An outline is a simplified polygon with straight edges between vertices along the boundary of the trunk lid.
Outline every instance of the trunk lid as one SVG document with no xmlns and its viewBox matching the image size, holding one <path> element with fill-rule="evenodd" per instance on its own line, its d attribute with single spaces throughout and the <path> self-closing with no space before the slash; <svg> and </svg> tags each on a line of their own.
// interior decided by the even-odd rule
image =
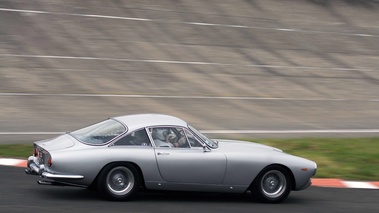
<svg viewBox="0 0 379 213">
<path fill-rule="evenodd" d="M 47 151 L 51 151 L 56 150 L 63 149 L 71 147 L 75 145 L 74 139 L 69 135 L 68 134 L 64 134 L 54 138 L 40 141 L 35 142 L 36 145 Z"/>
</svg>

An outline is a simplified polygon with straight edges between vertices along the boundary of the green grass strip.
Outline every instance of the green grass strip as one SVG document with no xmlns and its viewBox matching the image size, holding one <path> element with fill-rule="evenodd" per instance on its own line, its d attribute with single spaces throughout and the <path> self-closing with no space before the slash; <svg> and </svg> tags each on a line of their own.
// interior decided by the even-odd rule
<svg viewBox="0 0 379 213">
<path fill-rule="evenodd" d="M 0 157 L 7 158 L 7 157 L 12 158 L 22 158 L 26 159 L 33 154 L 33 145 L 32 143 L 30 144 L 0 144 Z"/>
<path fill-rule="evenodd" d="M 279 148 L 288 153 L 309 159 L 315 161 L 318 166 L 316 177 L 319 178 L 338 178 L 350 180 L 379 180 L 379 138 L 304 138 L 302 139 L 270 139 L 254 140 L 257 142 Z"/>
</svg>

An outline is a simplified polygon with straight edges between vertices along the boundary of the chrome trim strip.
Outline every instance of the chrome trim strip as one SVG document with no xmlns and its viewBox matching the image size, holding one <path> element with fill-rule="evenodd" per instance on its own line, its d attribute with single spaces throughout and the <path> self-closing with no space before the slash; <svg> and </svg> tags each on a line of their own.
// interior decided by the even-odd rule
<svg viewBox="0 0 379 213">
<path fill-rule="evenodd" d="M 54 174 L 46 172 L 43 172 L 41 175 L 41 177 L 44 177 L 52 179 L 83 179 L 84 177 L 85 176 L 79 175 L 58 174 Z"/>
</svg>

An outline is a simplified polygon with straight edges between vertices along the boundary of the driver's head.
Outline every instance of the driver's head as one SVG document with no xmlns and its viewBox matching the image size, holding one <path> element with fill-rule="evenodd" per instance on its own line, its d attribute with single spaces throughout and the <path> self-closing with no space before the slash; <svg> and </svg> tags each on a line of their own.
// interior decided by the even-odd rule
<svg viewBox="0 0 379 213">
<path fill-rule="evenodd" d="M 168 133 L 167 129 L 161 128 L 154 128 L 152 132 L 152 135 L 153 139 L 157 139 L 163 141 L 167 140 L 166 139 L 167 133 Z"/>
</svg>

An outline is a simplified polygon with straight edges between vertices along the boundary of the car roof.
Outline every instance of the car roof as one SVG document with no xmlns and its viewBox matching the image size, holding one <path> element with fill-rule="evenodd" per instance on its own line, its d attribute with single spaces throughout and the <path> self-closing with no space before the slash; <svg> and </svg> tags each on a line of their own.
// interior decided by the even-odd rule
<svg viewBox="0 0 379 213">
<path fill-rule="evenodd" d="M 168 115 L 160 114 L 136 114 L 134 115 L 129 115 L 114 117 L 113 118 L 123 123 L 128 127 L 128 131 L 132 131 L 146 127 L 155 126 L 178 126 L 187 127 L 188 125 L 186 122 L 176 117 Z"/>
</svg>

